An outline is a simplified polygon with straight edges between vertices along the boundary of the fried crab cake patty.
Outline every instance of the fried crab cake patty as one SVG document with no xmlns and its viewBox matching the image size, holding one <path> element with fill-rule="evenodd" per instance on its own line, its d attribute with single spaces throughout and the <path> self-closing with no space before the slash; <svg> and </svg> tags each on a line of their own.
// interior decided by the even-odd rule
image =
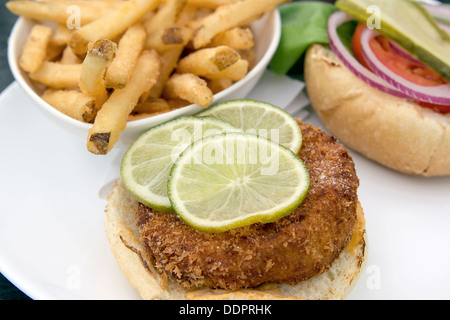
<svg viewBox="0 0 450 320">
<path fill-rule="evenodd" d="M 221 233 L 209 233 L 196 230 L 183 223 L 175 213 L 157 212 L 139 203 L 137 214 L 137 223 L 142 242 L 152 258 L 157 269 L 186 288 L 208 287 L 232 290 L 255 287 L 265 283 L 286 283 L 295 284 L 326 271 L 348 243 L 351 238 L 356 218 L 358 180 L 353 162 L 346 149 L 337 143 L 336 139 L 327 135 L 323 131 L 308 124 L 299 122 L 303 135 L 303 145 L 299 155 L 310 172 L 310 191 L 302 204 L 291 214 L 273 223 L 265 224 L 259 223 Z"/>
</svg>

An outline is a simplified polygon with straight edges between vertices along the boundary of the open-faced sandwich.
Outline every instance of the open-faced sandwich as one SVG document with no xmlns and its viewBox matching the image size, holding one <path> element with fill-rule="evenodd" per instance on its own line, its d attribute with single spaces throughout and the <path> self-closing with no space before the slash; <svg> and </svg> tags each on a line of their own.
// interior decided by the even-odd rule
<svg viewBox="0 0 450 320">
<path fill-rule="evenodd" d="M 121 177 L 108 199 L 106 211 L 106 233 L 112 251 L 123 273 L 143 299 L 343 299 L 355 284 L 364 266 L 367 251 L 364 215 L 358 199 L 359 182 L 352 159 L 344 147 L 320 129 L 296 119 L 277 107 L 265 103 L 248 100 L 236 100 L 216 105 L 194 117 L 183 117 L 165 123 L 146 132 L 133 143 L 122 160 Z"/>
<path fill-rule="evenodd" d="M 373 160 L 395 170 L 409 174 L 428 176 L 450 175 L 450 76 L 450 8 L 445 5 L 426 5 L 407 0 L 338 0 L 335 5 L 323 4 L 328 10 L 323 10 L 324 32 L 319 38 L 312 40 L 304 57 L 304 75 L 311 104 L 329 131 L 347 146 Z M 293 13 L 285 14 L 285 20 L 294 20 Z M 312 4 L 302 4 L 306 8 L 313 11 Z"/>
</svg>

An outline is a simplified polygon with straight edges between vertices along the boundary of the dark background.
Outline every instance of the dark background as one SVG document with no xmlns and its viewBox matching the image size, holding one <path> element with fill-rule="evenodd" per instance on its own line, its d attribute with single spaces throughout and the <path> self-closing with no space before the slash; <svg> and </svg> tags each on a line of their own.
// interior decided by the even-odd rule
<svg viewBox="0 0 450 320">
<path fill-rule="evenodd" d="M 7 60 L 7 41 L 12 27 L 17 18 L 7 10 L 4 4 L 7 1 L 2 1 L 0 8 L 0 93 L 13 81 L 13 77 L 10 71 Z M 0 300 L 21 300 L 30 299 L 15 287 L 4 277 L 0 273 Z"/>
<path fill-rule="evenodd" d="M 7 60 L 7 40 L 13 25 L 17 18 L 8 11 L 4 5 L 5 1 L 4 0 L 0 6 L 0 92 L 2 91 L 14 80 L 9 68 Z M 29 300 L 31 299 L 13 285 L 0 273 L 0 300 Z M 321 0 L 324 1 L 333 3 L 333 0 Z M 444 0 L 443 3 L 450 3 L 450 0 Z M 302 0 L 293 0 L 296 1 L 304 1 Z"/>
</svg>

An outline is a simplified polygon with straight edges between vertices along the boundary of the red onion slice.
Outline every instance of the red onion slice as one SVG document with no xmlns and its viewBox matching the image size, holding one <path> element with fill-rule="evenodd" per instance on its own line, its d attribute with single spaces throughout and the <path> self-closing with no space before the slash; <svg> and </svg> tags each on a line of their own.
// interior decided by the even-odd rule
<svg viewBox="0 0 450 320">
<path fill-rule="evenodd" d="M 346 22 L 354 19 L 353 17 L 342 11 L 337 11 L 331 15 L 328 22 L 328 34 L 330 45 L 337 57 L 341 60 L 343 64 L 362 80 L 368 84 L 386 93 L 402 98 L 408 99 L 408 96 L 403 93 L 375 74 L 363 66 L 359 62 L 347 49 L 341 41 L 337 33 L 338 26 Z"/>
<path fill-rule="evenodd" d="M 393 72 L 382 63 L 381 63 L 373 52 L 370 46 L 370 40 L 379 34 L 376 30 L 367 29 L 362 33 L 361 40 L 362 50 L 366 61 L 371 69 L 381 78 L 397 89 L 405 94 L 412 99 L 434 104 L 446 105 L 450 105 L 450 84 L 435 86 L 422 86 L 409 81 Z"/>
</svg>

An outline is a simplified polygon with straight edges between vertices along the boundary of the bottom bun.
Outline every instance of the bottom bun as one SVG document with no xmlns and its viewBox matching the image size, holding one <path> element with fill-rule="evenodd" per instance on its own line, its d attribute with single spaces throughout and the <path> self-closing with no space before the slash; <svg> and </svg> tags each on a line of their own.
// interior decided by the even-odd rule
<svg viewBox="0 0 450 320">
<path fill-rule="evenodd" d="M 342 63 L 331 51 L 320 45 L 313 45 L 308 50 L 305 62 L 305 80 L 309 97 L 313 107 L 329 131 L 348 147 L 377 162 L 392 169 L 408 174 L 428 176 L 441 176 L 450 174 L 450 116 L 442 115 L 427 108 L 423 108 L 413 102 L 384 93 L 362 81 L 347 68 Z"/>
<path fill-rule="evenodd" d="M 123 183 L 120 179 L 115 185 L 113 191 L 108 198 L 108 203 L 105 211 L 106 215 L 105 229 L 108 241 L 113 254 L 121 270 L 131 284 L 143 299 L 150 300 L 202 300 L 231 300 L 235 299 L 244 300 L 265 300 L 288 299 L 323 300 L 339 300 L 344 298 L 354 286 L 364 266 L 367 253 L 365 223 L 363 212 L 358 202 L 357 221 L 354 228 L 352 239 L 327 272 L 296 285 L 280 284 L 266 284 L 254 289 L 243 289 L 236 291 L 229 291 L 217 289 L 202 288 L 188 291 L 158 272 L 153 266 L 151 257 L 147 254 L 139 241 L 139 233 L 136 226 L 135 214 L 138 203 L 126 189 Z"/>
</svg>

